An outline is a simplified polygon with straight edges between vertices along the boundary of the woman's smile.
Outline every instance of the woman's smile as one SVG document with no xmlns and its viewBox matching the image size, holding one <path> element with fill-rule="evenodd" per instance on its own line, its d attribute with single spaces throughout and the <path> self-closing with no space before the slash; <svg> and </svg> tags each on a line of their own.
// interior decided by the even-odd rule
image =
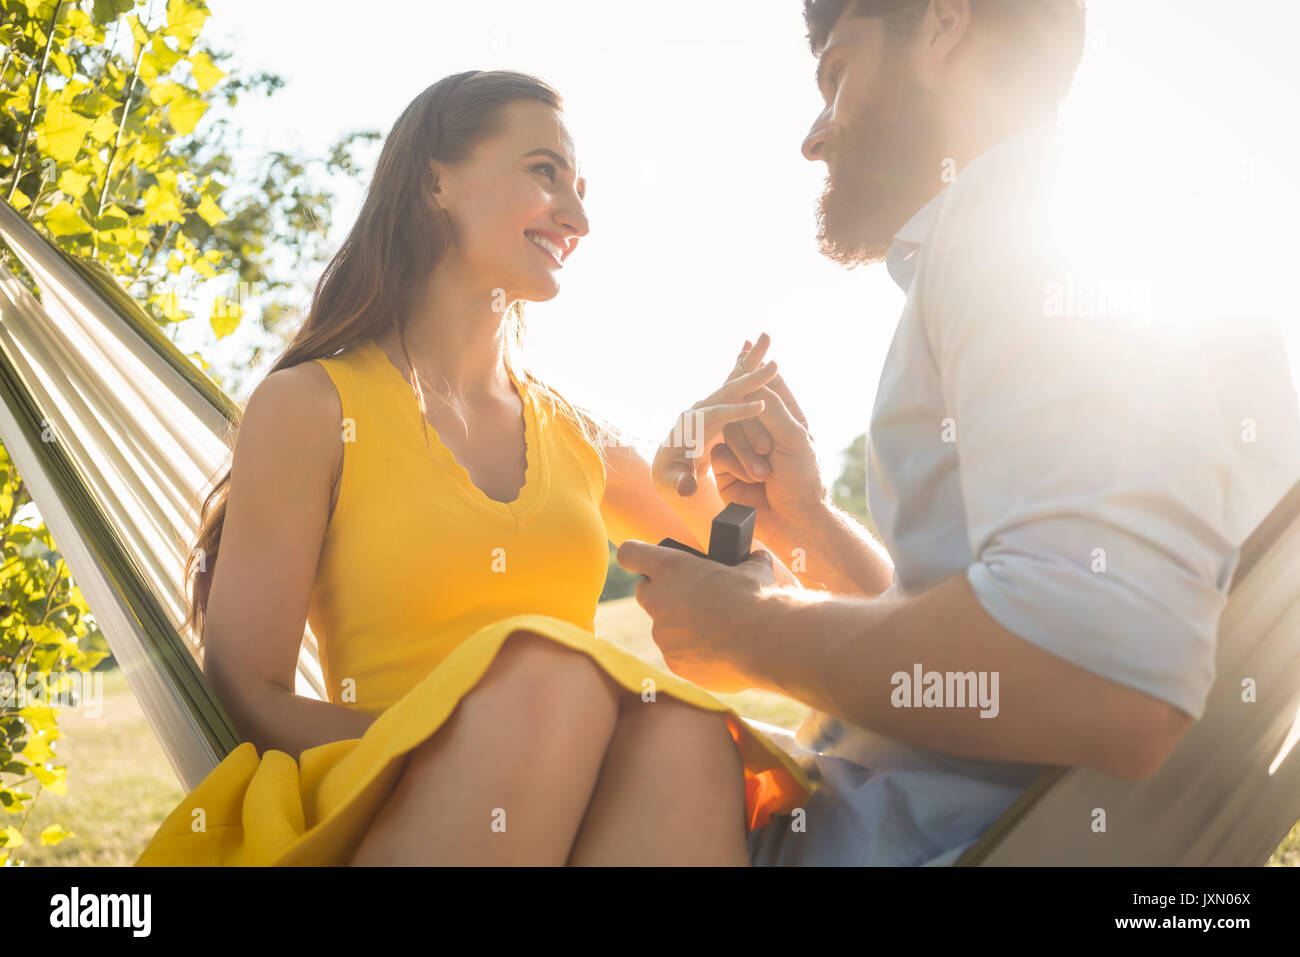
<svg viewBox="0 0 1300 957">
<path fill-rule="evenodd" d="M 529 230 L 524 235 L 531 243 L 545 252 L 555 265 L 562 267 L 567 251 L 551 238 L 535 231 Z"/>
</svg>

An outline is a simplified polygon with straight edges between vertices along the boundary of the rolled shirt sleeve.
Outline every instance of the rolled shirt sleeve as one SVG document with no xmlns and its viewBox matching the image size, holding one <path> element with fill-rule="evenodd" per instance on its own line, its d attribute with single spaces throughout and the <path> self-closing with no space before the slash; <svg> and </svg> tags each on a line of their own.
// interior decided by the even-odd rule
<svg viewBox="0 0 1300 957">
<path fill-rule="evenodd" d="M 1079 667 L 1160 698 L 1199 719 L 1213 680 L 1216 633 L 1240 543 L 1227 529 L 1238 426 L 1225 420 L 1211 387 L 1211 365 L 1193 324 L 1165 321 L 1157 306 L 1143 314 L 1142 275 L 1099 274 L 1072 258 L 1042 193 L 1051 182 L 969 184 L 946 205 L 921 296 L 948 417 L 939 432 L 956 447 L 971 554 L 967 577 L 982 607 L 1008 631 Z M 982 202 L 1018 194 L 1014 208 L 980 209 Z M 1099 308 L 1128 294 L 1127 310 Z M 996 235 L 976 227 L 994 221 L 1004 224 Z"/>
</svg>

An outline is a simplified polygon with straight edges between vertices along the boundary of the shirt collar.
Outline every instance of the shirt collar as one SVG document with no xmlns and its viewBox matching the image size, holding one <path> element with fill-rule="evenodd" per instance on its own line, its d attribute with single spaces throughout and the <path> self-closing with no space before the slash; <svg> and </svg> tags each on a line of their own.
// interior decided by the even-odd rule
<svg viewBox="0 0 1300 957">
<path fill-rule="evenodd" d="M 946 186 L 907 222 L 896 234 L 886 254 L 886 266 L 891 276 L 904 293 L 909 291 L 915 274 L 920 248 L 942 201 L 950 187 Z"/>
<path fill-rule="evenodd" d="M 971 160 L 954 178 L 953 182 L 945 186 L 912 217 L 896 234 L 886 254 L 886 266 L 892 278 L 904 292 L 909 292 L 917 267 L 920 249 L 949 190 L 972 169 L 986 164 L 1011 151 L 1015 144 L 1040 137 L 1055 137 L 1060 133 L 1056 121 L 1052 120 L 1020 131 Z"/>
</svg>

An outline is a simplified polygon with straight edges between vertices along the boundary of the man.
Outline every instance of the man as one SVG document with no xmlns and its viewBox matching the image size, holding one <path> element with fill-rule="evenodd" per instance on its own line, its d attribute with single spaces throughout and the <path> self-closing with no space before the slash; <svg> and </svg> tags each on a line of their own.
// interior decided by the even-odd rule
<svg viewBox="0 0 1300 957">
<path fill-rule="evenodd" d="M 1232 333 L 1152 309 L 1141 293 L 1098 315 L 1096 294 L 1144 282 L 1144 260 L 1090 266 L 1069 248 L 1073 221 L 1059 221 L 1060 152 L 1052 123 L 1084 50 L 1084 9 L 1077 0 L 806 0 L 805 14 L 825 107 L 802 146 L 807 159 L 828 164 L 818 235 L 823 254 L 844 265 L 883 262 L 908 297 L 882 375 L 869 429 L 868 503 L 890 557 L 830 501 L 803 418 L 783 383 L 757 391 L 767 407 L 711 451 L 721 497 L 758 508 L 757 537 L 810 588 L 777 587 L 766 551 L 731 569 L 673 549 L 632 541 L 618 549 L 619 564 L 647 576 L 636 589 L 669 667 L 715 692 L 765 688 L 790 695 L 814 709 L 796 737 L 825 786 L 794 817 L 777 817 L 750 836 L 755 864 L 952 864 L 1047 765 L 1084 766 L 1134 781 L 1153 775 L 1201 713 L 1212 682 L 1217 625 L 1244 537 L 1300 475 L 1296 394 L 1279 350 L 1265 351 L 1230 370 L 1217 369 L 1214 339 Z M 693 494 L 696 458 L 665 446 L 654 467 L 661 488 Z M 766 345 L 741 356 L 735 375 L 754 367 Z"/>
</svg>

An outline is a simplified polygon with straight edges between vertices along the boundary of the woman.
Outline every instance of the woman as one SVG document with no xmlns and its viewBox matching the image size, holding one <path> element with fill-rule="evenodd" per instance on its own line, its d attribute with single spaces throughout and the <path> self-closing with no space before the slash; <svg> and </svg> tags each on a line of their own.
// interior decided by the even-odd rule
<svg viewBox="0 0 1300 957">
<path fill-rule="evenodd" d="M 357 223 L 320 280 L 306 324 L 246 405 L 229 472 L 209 495 L 186 577 L 196 568 L 189 621 L 205 647 L 204 670 L 244 740 L 164 821 L 136 864 L 747 864 L 746 830 L 800 804 L 810 785 L 797 765 L 701 689 L 637 660 L 594 635 L 594 614 L 607 567 L 607 540 L 675 538 L 697 546 L 707 533 L 706 495 L 679 500 L 680 517 L 655 493 L 648 466 L 627 445 L 605 446 L 606 429 L 521 368 L 522 301 L 554 298 L 559 268 L 587 230 L 583 193 L 556 92 L 522 74 L 470 72 L 444 78 L 415 98 L 389 133 Z M 772 364 L 733 377 L 708 400 L 706 441 L 762 406 L 743 398 L 776 374 Z M 328 702 L 298 697 L 292 691 L 304 617 L 319 640 Z"/>
</svg>

